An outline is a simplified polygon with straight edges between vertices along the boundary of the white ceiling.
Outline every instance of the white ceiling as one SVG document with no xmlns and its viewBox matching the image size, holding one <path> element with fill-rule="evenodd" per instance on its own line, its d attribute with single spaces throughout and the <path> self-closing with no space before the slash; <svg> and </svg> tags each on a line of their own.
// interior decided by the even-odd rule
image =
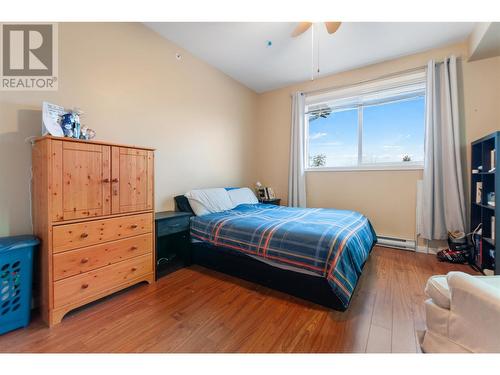
<svg viewBox="0 0 500 375">
<path fill-rule="evenodd" d="M 211 23 L 205 22 L 161 23 L 145 23 L 148 27 L 255 91 L 260 93 L 310 79 L 312 70 L 311 29 L 297 38 L 289 36 L 298 23 L 264 23 Z M 328 35 L 322 22 L 314 25 L 314 34 L 319 40 L 319 52 L 320 76 L 327 75 L 356 68 L 442 46 L 464 40 L 474 28 L 475 23 L 446 22 L 429 23 L 414 23 L 357 22 L 343 23 L 335 35 Z M 318 51 L 316 38 L 315 45 L 315 56 Z M 267 46 L 267 41 L 272 41 L 272 46 Z M 314 62 L 317 66 L 317 55 Z"/>
</svg>

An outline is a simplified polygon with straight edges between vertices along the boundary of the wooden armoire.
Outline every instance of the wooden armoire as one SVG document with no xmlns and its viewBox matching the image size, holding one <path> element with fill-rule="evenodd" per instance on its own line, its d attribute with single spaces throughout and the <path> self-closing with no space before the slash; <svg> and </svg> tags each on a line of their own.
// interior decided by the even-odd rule
<svg viewBox="0 0 500 375">
<path fill-rule="evenodd" d="M 68 311 L 142 281 L 153 282 L 155 269 L 154 240 L 154 157 L 152 148 L 118 145 L 97 141 L 84 141 L 68 138 L 45 136 L 35 140 L 32 156 L 33 174 L 32 189 L 34 232 L 41 240 L 39 293 L 42 317 L 49 326 L 59 323 Z"/>
</svg>

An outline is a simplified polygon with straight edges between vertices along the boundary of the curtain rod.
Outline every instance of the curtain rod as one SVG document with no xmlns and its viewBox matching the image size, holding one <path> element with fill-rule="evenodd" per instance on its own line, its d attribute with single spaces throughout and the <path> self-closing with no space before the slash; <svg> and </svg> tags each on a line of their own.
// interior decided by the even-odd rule
<svg viewBox="0 0 500 375">
<path fill-rule="evenodd" d="M 405 73 L 409 73 L 417 71 L 427 69 L 427 64 L 423 65 L 396 72 L 383 75 L 365 80 L 343 85 L 323 88 L 307 91 L 301 91 L 305 95 L 317 94 L 323 92 L 324 92 L 346 88 L 355 86 L 391 77 L 400 75 Z M 442 64 L 445 60 L 439 60 L 435 62 L 438 64 Z M 458 61 L 461 57 L 460 56 L 456 58 Z M 293 96 L 292 92 L 289 96 Z"/>
</svg>

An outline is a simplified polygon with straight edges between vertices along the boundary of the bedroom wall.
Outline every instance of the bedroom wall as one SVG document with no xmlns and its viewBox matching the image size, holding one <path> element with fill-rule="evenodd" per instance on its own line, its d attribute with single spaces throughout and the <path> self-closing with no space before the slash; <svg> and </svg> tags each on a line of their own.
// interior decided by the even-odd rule
<svg viewBox="0 0 500 375">
<path fill-rule="evenodd" d="M 86 112 L 83 123 L 97 131 L 97 139 L 121 143 L 156 147 L 155 174 L 156 211 L 173 209 L 173 196 L 195 187 L 246 185 L 250 176 L 257 94 L 163 38 L 140 23 L 91 23 L 71 24 L 61 23 L 59 27 L 59 90 L 55 92 L 0 92 L 0 236 L 12 234 L 31 233 L 29 192 L 31 157 L 30 146 L 24 139 L 41 134 L 41 102 L 45 100 L 71 108 L 77 105 Z M 176 59 L 175 52 L 183 54 L 181 62 Z"/>
<path fill-rule="evenodd" d="M 461 117 L 464 130 L 463 147 L 468 150 L 468 144 L 474 139 L 500 128 L 499 94 L 500 80 L 500 58 L 471 62 L 467 62 L 467 42 L 463 42 L 446 47 L 424 52 L 298 84 L 259 95 L 256 131 L 256 160 L 259 167 L 256 171 L 255 179 L 274 188 L 278 196 L 287 199 L 291 101 L 290 94 L 298 90 L 305 91 L 338 86 L 362 81 L 424 65 L 432 58 L 439 60 L 451 54 L 462 57 L 459 78 L 462 86 L 461 95 L 463 106 Z M 415 235 L 416 182 L 422 177 L 422 171 L 367 171 L 345 172 L 318 172 L 306 172 L 308 207 L 328 207 L 344 209 L 352 209 L 362 212 L 370 218 L 379 234 L 412 239 Z"/>
</svg>

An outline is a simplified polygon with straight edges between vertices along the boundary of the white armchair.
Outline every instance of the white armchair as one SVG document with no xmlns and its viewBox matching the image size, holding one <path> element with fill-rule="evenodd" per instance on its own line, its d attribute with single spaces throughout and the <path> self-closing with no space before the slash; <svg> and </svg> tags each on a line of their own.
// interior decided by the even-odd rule
<svg viewBox="0 0 500 375">
<path fill-rule="evenodd" d="M 451 272 L 444 276 L 434 276 L 429 279 L 424 292 L 429 298 L 425 303 L 427 329 L 421 344 L 422 350 L 429 353 L 446 352 L 500 352 L 500 276 L 473 276 L 460 272 Z"/>
</svg>

